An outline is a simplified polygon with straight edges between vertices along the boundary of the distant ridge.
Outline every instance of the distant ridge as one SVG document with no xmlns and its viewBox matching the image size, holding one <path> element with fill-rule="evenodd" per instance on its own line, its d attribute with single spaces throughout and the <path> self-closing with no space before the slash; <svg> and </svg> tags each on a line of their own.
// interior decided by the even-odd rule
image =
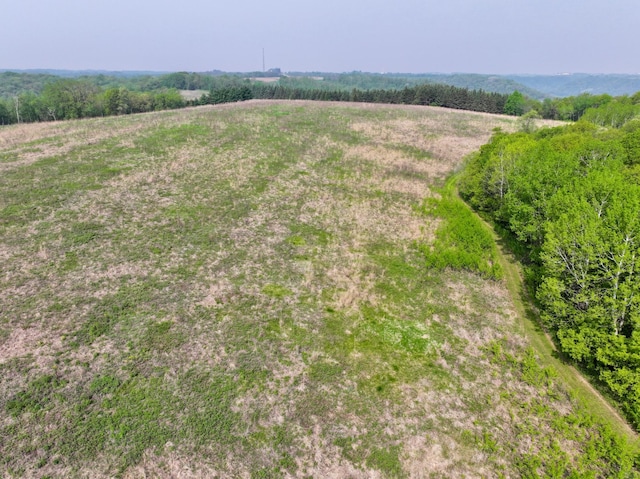
<svg viewBox="0 0 640 479">
<path fill-rule="evenodd" d="M 375 88 L 400 88 L 421 83 L 439 83 L 472 90 L 482 90 L 493 93 L 509 94 L 517 90 L 529 97 L 538 100 L 547 98 L 576 96 L 585 93 L 596 95 L 607 94 L 614 96 L 627 95 L 640 91 L 640 74 L 607 74 L 561 73 L 553 75 L 525 74 L 511 74 L 507 75 L 495 74 L 460 73 L 409 73 L 395 72 L 377 73 L 356 71 L 339 73 L 333 72 L 289 72 L 279 73 L 279 77 L 305 78 L 317 81 L 329 87 L 347 87 L 349 83 L 346 78 L 351 77 L 356 79 L 366 77 Z M 139 70 L 125 71 L 101 70 L 27 69 L 16 69 L 0 68 L 0 74 L 9 72 L 24 75 L 47 75 L 52 77 L 69 78 L 104 76 L 113 78 L 158 77 L 176 72 Z M 229 72 L 213 69 L 205 72 L 195 72 L 200 75 L 213 76 L 238 76 L 243 78 L 263 76 L 263 72 Z M 26 88 L 25 91 L 38 91 L 38 88 Z M 360 84 L 355 83 L 351 86 L 363 88 Z"/>
<path fill-rule="evenodd" d="M 584 93 L 595 94 L 608 94 L 613 96 L 630 95 L 640 90 L 640 74 L 605 74 L 564 73 L 555 75 L 508 75 L 504 77 L 554 97 L 560 97 L 575 96 Z"/>
<path fill-rule="evenodd" d="M 53 69 L 14 69 L 0 68 L 0 72 L 11 72 L 33 74 L 42 74 L 51 75 L 68 78 L 73 78 L 85 76 L 91 76 L 104 75 L 116 77 L 154 76 L 159 76 L 172 72 L 152 71 L 121 71 L 99 70 L 75 70 Z"/>
</svg>

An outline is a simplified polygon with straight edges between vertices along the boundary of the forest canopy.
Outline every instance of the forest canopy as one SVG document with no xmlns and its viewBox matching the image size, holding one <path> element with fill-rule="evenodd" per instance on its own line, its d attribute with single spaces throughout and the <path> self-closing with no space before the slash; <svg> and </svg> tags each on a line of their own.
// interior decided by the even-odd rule
<svg viewBox="0 0 640 479">
<path fill-rule="evenodd" d="M 567 126 L 543 129 L 536 132 L 508 134 L 498 131 L 487 145 L 470 158 L 459 184 L 463 198 L 505 230 L 523 256 L 529 281 L 540 307 L 544 325 L 553 332 L 562 351 L 605 385 L 616 398 L 635 427 L 640 427 L 640 228 L 640 122 L 637 105 L 626 99 L 612 100 L 597 108 L 587 108 L 582 121 Z"/>
</svg>

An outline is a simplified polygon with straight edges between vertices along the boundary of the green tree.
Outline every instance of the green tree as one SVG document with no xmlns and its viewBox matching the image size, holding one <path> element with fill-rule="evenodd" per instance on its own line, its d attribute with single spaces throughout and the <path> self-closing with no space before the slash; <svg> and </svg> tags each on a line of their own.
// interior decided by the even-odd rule
<svg viewBox="0 0 640 479">
<path fill-rule="evenodd" d="M 623 136 L 621 140 L 621 143 L 626 153 L 626 157 L 625 162 L 630 165 L 635 165 L 640 164 L 640 118 L 629 121 L 626 123 L 623 129 Z"/>
<path fill-rule="evenodd" d="M 14 119 L 11 113 L 11 105 L 7 102 L 0 98 L 0 125 L 5 125 L 9 124 L 14 123 Z"/>
<path fill-rule="evenodd" d="M 53 113 L 57 119 L 73 119 L 96 115 L 101 113 L 97 103 L 97 98 L 99 91 L 97 87 L 87 81 L 70 79 L 64 79 L 46 85 L 43 91 L 42 96 L 44 102 Z"/>
<path fill-rule="evenodd" d="M 621 98 L 605 103 L 604 105 L 587 109 L 585 113 L 582 117 L 585 121 L 589 121 L 600 126 L 606 126 L 614 128 L 620 128 L 628 121 L 640 113 L 640 106 L 633 104 L 629 98 Z"/>
<path fill-rule="evenodd" d="M 519 116 L 523 114 L 525 109 L 526 101 L 523 95 L 516 89 L 507 99 L 504 108 L 504 113 L 508 115 Z"/>
<path fill-rule="evenodd" d="M 103 94 L 104 110 L 107 115 L 121 115 L 131 113 L 131 103 L 130 92 L 123 87 L 118 88 L 111 88 L 106 90 Z"/>
<path fill-rule="evenodd" d="M 547 321 L 557 328 L 579 329 L 584 326 L 615 336 L 623 335 L 630 337 L 640 317 L 640 279 L 637 272 L 640 259 L 640 186 L 630 183 L 619 162 L 611 162 L 602 167 L 596 168 L 558 192 L 551 202 L 549 215 L 555 218 L 547 222 L 545 239 L 541 255 L 544 279 L 537 294 L 544 308 Z"/>
<path fill-rule="evenodd" d="M 537 127 L 536 124 L 537 124 L 536 120 L 540 119 L 541 117 L 537 110 L 532 109 L 520 117 L 517 122 L 519 130 L 526 133 L 531 133 L 535 131 Z"/>
</svg>

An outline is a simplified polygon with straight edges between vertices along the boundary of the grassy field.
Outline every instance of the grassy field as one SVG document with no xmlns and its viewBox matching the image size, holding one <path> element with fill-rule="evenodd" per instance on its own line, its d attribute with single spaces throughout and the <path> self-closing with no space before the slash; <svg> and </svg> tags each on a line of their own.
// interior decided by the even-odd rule
<svg viewBox="0 0 640 479">
<path fill-rule="evenodd" d="M 550 368 L 540 366 L 517 317 L 517 310 L 503 281 L 468 271 L 427 265 L 441 243 L 448 218 L 425 206 L 439 200 L 445 178 L 462 165 L 462 158 L 488 140 L 493 128 L 515 129 L 509 118 L 428 108 L 256 101 L 239 104 L 85 121 L 11 126 L 0 131 L 0 477 L 321 477 L 325 478 L 440 477 L 563 477 L 564 471 L 627 478 L 630 468 L 621 444 L 583 408 Z M 622 456 L 616 466 L 605 457 Z"/>
</svg>

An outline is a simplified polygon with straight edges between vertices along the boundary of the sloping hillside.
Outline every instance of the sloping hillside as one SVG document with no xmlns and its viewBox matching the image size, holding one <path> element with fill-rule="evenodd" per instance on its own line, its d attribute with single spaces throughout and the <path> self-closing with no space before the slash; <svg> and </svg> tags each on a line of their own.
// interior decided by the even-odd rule
<svg viewBox="0 0 640 479">
<path fill-rule="evenodd" d="M 4 477 L 494 477 L 570 471 L 610 476 L 628 472 L 631 464 L 622 444 L 594 420 L 535 358 L 504 283 L 469 272 L 428 268 L 425 258 L 446 219 L 426 214 L 424 198 L 439 198 L 444 178 L 461 166 L 463 156 L 485 144 L 494 128 L 514 129 L 514 119 L 433 108 L 309 103 L 248 102 L 241 104 L 83 121 L 11 126 L 0 129 L 0 433 L 0 474 Z"/>
</svg>

